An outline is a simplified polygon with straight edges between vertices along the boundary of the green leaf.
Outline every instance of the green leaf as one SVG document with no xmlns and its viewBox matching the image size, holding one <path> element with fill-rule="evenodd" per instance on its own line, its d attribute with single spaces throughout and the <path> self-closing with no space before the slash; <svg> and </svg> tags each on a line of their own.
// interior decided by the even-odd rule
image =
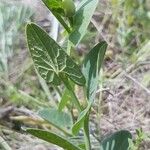
<svg viewBox="0 0 150 150">
<path fill-rule="evenodd" d="M 122 131 L 119 131 L 111 135 L 102 141 L 101 148 L 101 150 L 128 150 L 129 146 L 129 144 L 128 140 L 133 138 L 132 137 L 132 136 L 130 132 L 125 130 L 120 130 Z"/>
<path fill-rule="evenodd" d="M 83 63 L 83 73 L 86 79 L 87 97 L 89 100 L 87 108 L 83 111 L 81 113 L 77 121 L 74 125 L 72 129 L 73 134 L 77 134 L 82 126 L 86 116 L 90 109 L 95 98 L 97 88 L 98 84 L 99 75 L 100 69 L 104 59 L 105 51 L 106 53 L 107 43 L 105 42 L 100 42 L 88 53 Z"/>
<path fill-rule="evenodd" d="M 43 2 L 51 12 L 57 19 L 66 30 L 69 34 L 71 32 L 69 27 L 66 22 L 66 21 L 61 17 L 66 15 L 65 14 L 62 4 L 62 1 L 60 0 L 42 0 Z"/>
<path fill-rule="evenodd" d="M 82 1 L 78 7 L 74 17 L 74 24 L 73 31 L 70 35 L 69 40 L 73 43 L 71 44 L 77 45 L 81 40 L 85 34 L 92 17 L 98 3 L 98 0 L 82 0 Z"/>
<path fill-rule="evenodd" d="M 58 110 L 54 108 L 46 108 L 40 111 L 39 112 L 39 116 L 50 123 L 51 124 L 57 127 L 57 128 L 68 129 L 72 127 L 73 123 L 72 119 L 71 114 L 66 113 Z"/>
<path fill-rule="evenodd" d="M 61 100 L 59 104 L 58 109 L 60 111 L 62 111 L 67 104 L 67 103 L 71 98 L 72 100 L 70 93 L 68 89 L 65 89 L 65 90 L 61 98 Z"/>
<path fill-rule="evenodd" d="M 59 13 L 60 15 L 64 15 L 64 11 L 62 5 L 62 1 L 60 0 L 42 0 L 43 2 L 48 8 L 52 13 Z"/>
<path fill-rule="evenodd" d="M 86 79 L 87 96 L 87 98 L 91 101 L 93 101 L 95 98 L 97 87 L 99 83 L 98 81 L 99 79 L 99 75 L 100 69 L 102 65 L 104 58 L 107 47 L 107 43 L 105 41 L 98 43 L 87 55 L 85 58 L 85 59 L 83 63 L 83 67 L 82 71 Z"/>
<path fill-rule="evenodd" d="M 90 101 L 86 109 L 81 112 L 76 123 L 73 125 L 72 129 L 72 133 L 75 135 L 77 135 L 80 129 L 83 125 L 85 118 L 90 109 L 92 105 L 92 104 Z"/>
<path fill-rule="evenodd" d="M 75 84 L 73 82 L 69 81 L 68 81 L 64 83 L 68 85 L 65 86 L 68 87 L 68 86 L 72 88 L 67 88 L 65 89 L 60 101 L 58 108 L 59 111 L 62 111 L 69 101 L 74 101 L 72 96 L 71 91 L 72 89 L 74 92 Z"/>
<path fill-rule="evenodd" d="M 77 65 L 65 52 L 48 34 L 39 27 L 36 25 L 32 23 L 31 23 L 27 25 L 26 30 L 28 46 L 33 60 L 36 68 L 43 79 L 45 79 L 48 83 L 52 83 L 55 85 L 60 85 L 61 83 L 61 79 L 60 79 L 62 74 L 68 77 L 74 82 L 79 85 L 82 85 L 82 87 L 85 83 L 85 79 L 80 69 Z"/>
<path fill-rule="evenodd" d="M 74 144 L 75 145 L 76 145 L 81 148 L 81 149 L 86 150 L 85 145 L 84 137 L 82 136 L 73 136 L 68 138 L 70 142 Z"/>
<path fill-rule="evenodd" d="M 41 130 L 37 129 L 26 129 L 27 132 L 43 140 L 56 145 L 64 149 L 69 150 L 80 150 L 82 149 L 73 144 L 68 140 L 63 137 L 51 132 Z"/>
</svg>

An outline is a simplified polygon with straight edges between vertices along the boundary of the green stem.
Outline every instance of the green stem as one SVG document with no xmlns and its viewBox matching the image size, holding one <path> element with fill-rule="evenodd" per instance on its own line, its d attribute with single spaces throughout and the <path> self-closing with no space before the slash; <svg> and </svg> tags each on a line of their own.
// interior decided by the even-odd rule
<svg viewBox="0 0 150 150">
<path fill-rule="evenodd" d="M 85 116 L 83 131 L 84 129 L 84 136 L 85 142 L 86 150 L 91 150 L 90 136 L 89 129 L 89 112 L 86 117 Z"/>
<path fill-rule="evenodd" d="M 68 80 L 65 76 L 66 75 L 61 74 L 60 76 L 64 84 L 69 91 L 72 97 L 73 102 L 77 108 L 80 113 L 82 110 L 82 108 L 78 100 L 78 99 L 75 94 L 73 90 L 71 85 L 70 84 Z"/>
<path fill-rule="evenodd" d="M 53 14 L 62 25 L 68 33 L 71 33 L 71 31 L 67 24 L 65 22 L 62 18 L 62 17 L 57 14 L 53 12 Z"/>
<path fill-rule="evenodd" d="M 67 54 L 70 56 L 72 46 L 69 40 L 68 39 L 67 48 Z"/>
<path fill-rule="evenodd" d="M 84 138 L 85 142 L 86 150 L 91 150 L 90 134 L 89 129 L 89 116 L 91 108 L 90 110 L 89 108 L 89 111 L 85 118 L 83 128 L 84 134 Z M 86 92 L 87 94 L 85 86 L 83 89 L 84 93 L 84 97 L 85 101 L 90 101 L 87 99 L 87 95 Z"/>
<path fill-rule="evenodd" d="M 74 18 L 72 17 L 68 17 L 69 21 L 71 27 L 73 27 L 74 23 Z"/>
</svg>

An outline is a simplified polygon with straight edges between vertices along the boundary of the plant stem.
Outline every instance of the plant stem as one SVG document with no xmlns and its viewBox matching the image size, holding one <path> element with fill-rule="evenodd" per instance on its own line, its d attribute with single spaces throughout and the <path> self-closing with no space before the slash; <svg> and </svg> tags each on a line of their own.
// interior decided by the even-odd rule
<svg viewBox="0 0 150 150">
<path fill-rule="evenodd" d="M 64 84 L 69 91 L 72 97 L 72 99 L 79 112 L 81 112 L 83 110 L 78 100 L 78 99 L 75 94 L 68 80 L 65 76 L 66 75 L 61 74 L 60 76 Z"/>
<path fill-rule="evenodd" d="M 86 150 L 91 150 L 90 134 L 89 131 L 89 116 L 91 108 L 90 110 L 89 108 L 89 111 L 85 118 L 83 128 L 84 134 L 84 138 L 85 142 Z M 84 97 L 85 101 L 89 101 L 87 98 L 86 92 L 86 88 L 84 87 L 83 89 L 84 93 Z"/>
<path fill-rule="evenodd" d="M 68 39 L 67 48 L 67 54 L 70 55 L 72 46 L 69 40 Z"/>
<path fill-rule="evenodd" d="M 62 25 L 68 33 L 71 33 L 71 31 L 67 24 L 66 25 L 65 21 L 61 18 L 62 17 L 53 12 L 54 15 Z"/>
<path fill-rule="evenodd" d="M 85 117 L 83 129 L 84 131 L 84 136 L 85 142 L 86 150 L 91 150 L 90 136 L 89 129 L 89 112 L 86 117 Z"/>
</svg>

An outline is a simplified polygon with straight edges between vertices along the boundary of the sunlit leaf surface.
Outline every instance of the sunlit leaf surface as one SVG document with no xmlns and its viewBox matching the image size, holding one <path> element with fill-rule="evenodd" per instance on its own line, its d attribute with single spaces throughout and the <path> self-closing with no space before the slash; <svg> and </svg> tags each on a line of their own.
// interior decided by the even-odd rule
<svg viewBox="0 0 150 150">
<path fill-rule="evenodd" d="M 77 84 L 82 85 L 86 84 L 85 83 L 85 79 L 80 69 L 76 64 L 65 52 L 48 34 L 39 27 L 36 25 L 32 23 L 30 23 L 29 25 L 28 23 L 26 30 L 28 46 L 33 60 L 36 68 L 43 79 L 45 79 L 47 82 L 52 83 L 56 85 L 58 85 L 61 83 L 61 79 L 60 78 L 62 73 L 68 77 L 74 82 Z"/>
</svg>

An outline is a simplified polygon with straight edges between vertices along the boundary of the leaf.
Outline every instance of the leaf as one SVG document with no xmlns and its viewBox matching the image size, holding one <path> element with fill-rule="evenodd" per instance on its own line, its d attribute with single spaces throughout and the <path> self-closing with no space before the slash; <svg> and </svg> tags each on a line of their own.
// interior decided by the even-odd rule
<svg viewBox="0 0 150 150">
<path fill-rule="evenodd" d="M 62 3 L 63 8 L 65 12 L 66 17 L 70 17 L 74 16 L 76 10 L 75 5 L 73 1 L 74 0 L 63 0 Z"/>
<path fill-rule="evenodd" d="M 73 144 L 68 140 L 63 137 L 51 132 L 46 131 L 37 129 L 26 129 L 27 132 L 43 140 L 53 144 L 58 145 L 58 146 L 63 148 L 67 150 L 80 150 L 82 149 Z"/>
<path fill-rule="evenodd" d="M 103 62 L 103 61 L 107 46 L 107 43 L 105 42 L 100 42 L 88 53 L 83 63 L 83 70 L 82 70 L 84 75 L 86 79 L 87 97 L 89 100 L 87 108 L 83 111 L 81 113 L 77 121 L 74 125 L 72 129 L 73 134 L 77 134 L 82 126 L 86 116 L 90 109 L 95 98 L 97 88 L 98 84 L 98 81 L 100 69 Z"/>
<path fill-rule="evenodd" d="M 91 19 L 98 3 L 98 0 L 82 0 L 82 1 L 78 7 L 74 17 L 74 23 L 73 32 L 70 34 L 69 39 L 72 43 L 72 44 L 77 45 L 81 40 L 85 34 Z"/>
<path fill-rule="evenodd" d="M 67 104 L 68 102 L 68 101 L 72 100 L 70 101 L 74 101 L 70 90 L 74 90 L 75 84 L 73 82 L 69 81 L 68 80 L 69 84 L 68 82 L 70 88 L 71 85 L 71 89 L 69 88 L 70 89 L 67 88 L 65 89 L 60 101 L 58 108 L 59 111 L 62 111 Z M 67 84 L 67 82 L 64 83 Z M 67 86 L 68 88 L 68 85 Z"/>
<path fill-rule="evenodd" d="M 48 8 L 51 12 L 55 14 L 55 13 L 59 13 L 60 15 L 64 15 L 64 11 L 62 5 L 62 1 L 60 0 L 42 0 L 43 2 Z"/>
<path fill-rule="evenodd" d="M 66 23 L 66 21 L 62 18 L 66 15 L 65 14 L 62 4 L 62 1 L 60 0 L 42 0 L 43 2 L 51 12 L 57 19 L 66 30 L 69 34 L 71 32 L 69 27 Z"/>
<path fill-rule="evenodd" d="M 72 127 L 73 123 L 71 115 L 67 113 L 60 111 L 54 108 L 47 108 L 45 109 L 44 109 L 40 111 L 39 112 L 39 116 L 53 125 L 59 128 L 66 129 L 68 129 Z"/>
<path fill-rule="evenodd" d="M 61 98 L 61 100 L 58 107 L 58 110 L 61 111 L 63 110 L 67 103 L 71 98 L 71 97 L 70 93 L 68 89 L 65 89 L 65 90 Z"/>
<path fill-rule="evenodd" d="M 63 74 L 68 77 L 74 82 L 79 85 L 84 85 L 85 83 L 85 79 L 80 69 L 77 65 L 65 52 L 48 34 L 39 27 L 36 25 L 32 23 L 31 23 L 27 25 L 26 30 L 28 46 L 33 60 L 36 68 L 43 79 L 45 79 L 48 83 L 52 83 L 55 85 L 60 85 L 61 83 L 61 78 L 60 80 L 61 74 Z"/>
<path fill-rule="evenodd" d="M 76 145 L 81 148 L 81 149 L 86 150 L 85 145 L 85 141 L 83 136 L 73 136 L 68 138 L 70 142 L 74 144 L 75 145 Z"/>
<path fill-rule="evenodd" d="M 83 67 L 82 71 L 86 79 L 87 96 L 87 98 L 91 101 L 93 101 L 95 98 L 97 87 L 99 83 L 99 81 L 98 83 L 100 69 L 102 65 L 104 58 L 107 47 L 107 43 L 104 41 L 99 43 L 87 54 L 87 55 L 83 63 Z"/>
<path fill-rule="evenodd" d="M 122 131 L 119 131 L 111 135 L 102 141 L 101 146 L 101 150 L 128 150 L 129 146 L 129 144 L 128 139 L 132 139 L 132 136 L 130 132 L 125 130 L 120 130 Z"/>
<path fill-rule="evenodd" d="M 75 135 L 77 135 L 80 129 L 83 125 L 85 118 L 90 109 L 92 105 L 92 104 L 90 101 L 86 109 L 81 112 L 76 123 L 73 125 L 72 129 L 72 133 Z"/>
</svg>

